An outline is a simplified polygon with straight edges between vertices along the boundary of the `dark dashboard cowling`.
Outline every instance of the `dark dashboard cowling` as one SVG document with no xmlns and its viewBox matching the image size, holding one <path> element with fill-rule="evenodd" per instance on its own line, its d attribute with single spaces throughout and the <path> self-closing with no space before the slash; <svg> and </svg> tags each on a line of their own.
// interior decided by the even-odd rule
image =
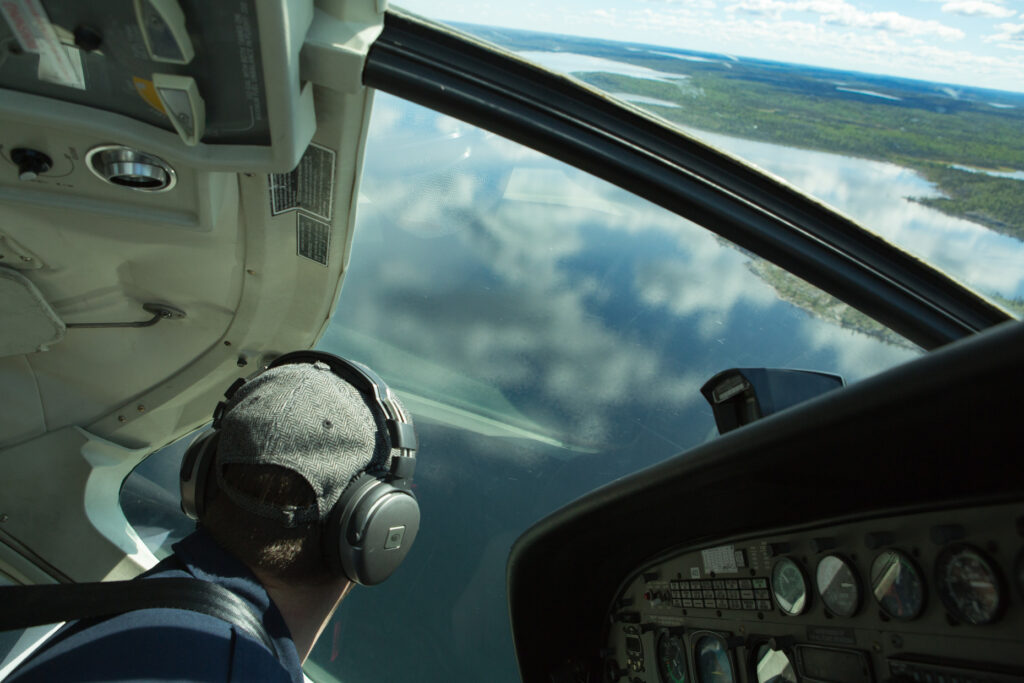
<svg viewBox="0 0 1024 683">
<path fill-rule="evenodd" d="M 1024 500 L 1024 481 L 1018 461 L 1024 444 L 1019 422 L 1024 371 L 1024 324 L 1009 323 L 946 347 L 913 362 L 740 429 L 651 468 L 597 490 L 534 525 L 513 545 L 508 565 L 510 616 L 523 681 L 601 681 L 613 604 L 634 572 L 675 550 L 716 547 L 724 539 L 750 537 L 779 530 L 841 524 L 878 516 L 897 519 L 928 511 L 979 508 Z"/>
</svg>

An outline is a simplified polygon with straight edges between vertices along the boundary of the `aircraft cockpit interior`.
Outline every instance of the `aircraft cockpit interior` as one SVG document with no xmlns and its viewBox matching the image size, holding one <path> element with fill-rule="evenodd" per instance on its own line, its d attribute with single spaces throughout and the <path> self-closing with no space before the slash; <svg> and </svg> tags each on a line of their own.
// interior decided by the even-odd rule
<svg viewBox="0 0 1024 683">
<path fill-rule="evenodd" d="M 1024 681 L 1024 160 L 1024 12 L 1010 3 L 822 1 L 525 3 L 359 0 L 0 0 L 0 587 L 130 580 L 165 558 L 196 526 L 180 509 L 182 455 L 232 384 L 254 376 L 287 352 L 315 348 L 363 363 L 388 381 L 412 417 L 418 442 L 415 494 L 424 515 L 415 548 L 386 584 L 353 590 L 317 642 L 303 669 L 314 683 L 392 680 L 558 683 L 1011 683 Z M 24 623 L 0 633 L 0 681 L 18 669 L 61 625 Z"/>
</svg>

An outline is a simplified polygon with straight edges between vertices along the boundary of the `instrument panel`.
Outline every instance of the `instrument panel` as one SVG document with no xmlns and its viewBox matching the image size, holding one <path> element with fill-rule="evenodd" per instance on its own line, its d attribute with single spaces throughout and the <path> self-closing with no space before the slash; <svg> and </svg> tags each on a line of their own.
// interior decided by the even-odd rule
<svg viewBox="0 0 1024 683">
<path fill-rule="evenodd" d="M 926 683 L 1024 682 L 1024 504 L 1014 504 L 894 515 L 783 530 L 670 552 L 637 570 L 626 581 L 610 609 L 603 679 L 636 683 L 751 683 L 915 681 Z"/>
</svg>

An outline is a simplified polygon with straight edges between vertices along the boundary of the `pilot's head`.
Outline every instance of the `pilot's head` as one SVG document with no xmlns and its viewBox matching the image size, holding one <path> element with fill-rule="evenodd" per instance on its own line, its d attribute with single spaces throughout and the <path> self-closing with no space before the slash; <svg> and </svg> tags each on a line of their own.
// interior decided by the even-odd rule
<svg viewBox="0 0 1024 683">
<path fill-rule="evenodd" d="M 371 395 L 357 389 L 323 362 L 294 362 L 271 368 L 239 388 L 230 398 L 222 415 L 210 477 L 216 479 L 216 485 L 210 485 L 200 521 L 223 547 L 262 575 L 293 582 L 326 582 L 345 573 L 327 556 L 335 551 L 323 538 L 339 532 L 330 525 L 342 495 L 358 478 L 360 488 L 376 477 L 386 480 L 393 449 L 386 422 L 387 418 Z"/>
</svg>

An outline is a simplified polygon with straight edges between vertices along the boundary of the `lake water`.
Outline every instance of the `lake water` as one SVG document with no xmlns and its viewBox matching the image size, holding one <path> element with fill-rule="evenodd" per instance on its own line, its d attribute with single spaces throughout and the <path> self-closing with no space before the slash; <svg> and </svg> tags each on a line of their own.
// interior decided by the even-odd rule
<svg viewBox="0 0 1024 683">
<path fill-rule="evenodd" d="M 837 91 L 860 95 L 892 101 L 900 101 L 902 98 L 868 90 L 853 89 L 844 87 L 840 87 L 836 86 Z"/>
<path fill-rule="evenodd" d="M 607 72 L 640 78 L 644 78 L 662 81 L 683 80 L 689 78 L 684 74 L 660 71 L 627 63 L 581 54 L 569 52 L 525 51 L 516 53 L 522 57 L 557 72 L 569 74 L 583 72 Z"/>
<path fill-rule="evenodd" d="M 1024 180 L 1024 171 L 997 171 L 989 169 L 983 169 L 954 164 L 951 167 L 956 169 L 974 173 L 979 173 L 992 176 L 1020 180 Z"/>
<path fill-rule="evenodd" d="M 678 108 L 681 106 L 678 103 L 651 97 L 637 95 L 629 93 L 608 93 L 613 97 L 635 104 L 642 105 L 644 104 L 655 105 L 662 107 Z"/>
</svg>

